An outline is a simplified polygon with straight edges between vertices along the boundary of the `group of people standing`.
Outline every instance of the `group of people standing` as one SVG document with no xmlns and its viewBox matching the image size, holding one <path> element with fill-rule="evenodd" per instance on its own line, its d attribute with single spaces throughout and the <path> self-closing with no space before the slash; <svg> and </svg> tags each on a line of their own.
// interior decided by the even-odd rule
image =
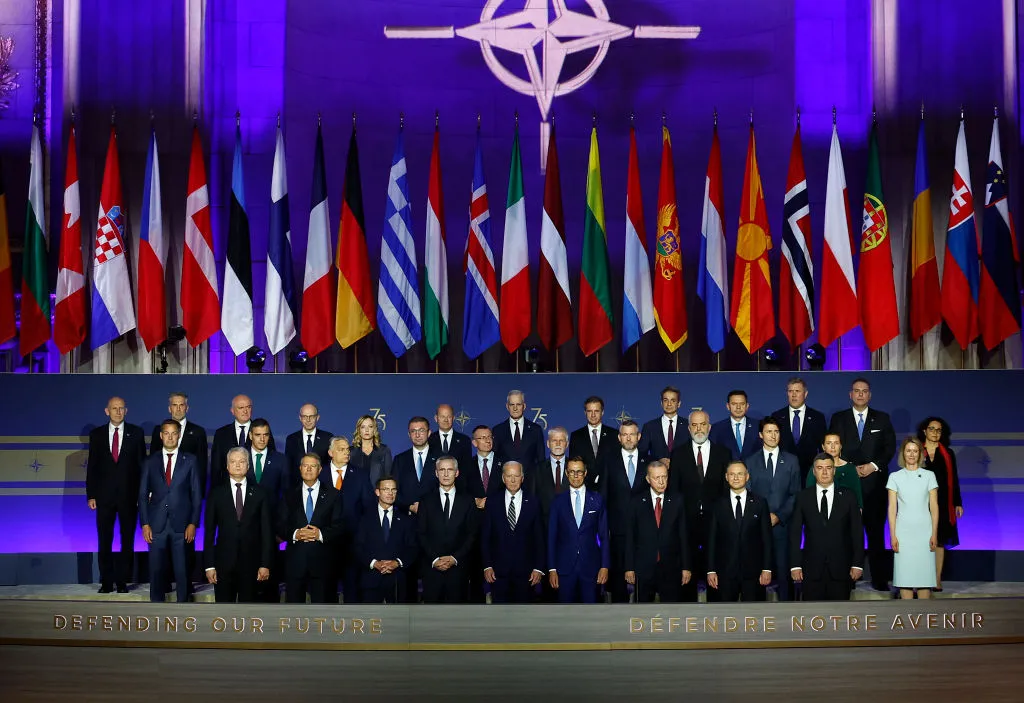
<svg viewBox="0 0 1024 703">
<path fill-rule="evenodd" d="M 872 407 L 869 381 L 858 377 L 850 387 L 850 406 L 830 418 L 806 404 L 809 389 L 802 378 L 787 383 L 787 405 L 757 422 L 746 415 L 750 402 L 742 389 L 727 394 L 728 416 L 713 424 L 706 409 L 680 415 L 681 391 L 669 386 L 661 391 L 662 414 L 642 425 L 627 419 L 616 428 L 603 424 L 604 400 L 594 395 L 584 401 L 586 424 L 571 432 L 560 426 L 544 429 L 524 416 L 525 398 L 520 390 L 507 393 L 507 417 L 493 426 L 477 425 L 468 436 L 454 429 L 454 410 L 439 404 L 432 419 L 414 415 L 406 426 L 412 447 L 394 455 L 382 441 L 377 420 L 368 414 L 357 419 L 351 438 L 321 429 L 316 405 L 299 408 L 300 429 L 287 436 L 284 453 L 277 451 L 268 421 L 253 417 L 252 399 L 240 394 L 231 403 L 232 422 L 216 430 L 209 448 L 206 431 L 187 419 L 188 397 L 181 392 L 169 396 L 169 417 L 153 430 L 148 457 L 142 429 L 125 422 L 125 400 L 111 397 L 106 408 L 109 422 L 90 433 L 86 494 L 98 521 L 100 592 L 126 592 L 131 573 L 136 519 L 150 548 L 151 599 L 161 602 L 172 579 L 180 602 L 189 598 L 197 528 L 204 528 L 204 572 L 218 602 L 279 601 L 282 582 L 287 602 L 358 602 L 479 602 L 597 602 L 607 597 L 613 602 L 696 602 L 702 581 L 709 601 L 766 600 L 766 588 L 774 582 L 780 600 L 846 599 L 865 568 L 864 534 L 872 586 L 888 592 L 894 585 L 903 597 L 925 597 L 940 589 L 944 548 L 957 545 L 956 521 L 963 516 L 955 455 L 949 447 L 950 428 L 942 418 L 929 417 L 899 448 L 899 472 L 888 473 L 898 443 L 888 414 Z M 112 545 L 115 521 L 120 523 L 121 552 L 115 561 Z M 886 550 L 884 531 L 888 520 L 893 551 Z"/>
</svg>

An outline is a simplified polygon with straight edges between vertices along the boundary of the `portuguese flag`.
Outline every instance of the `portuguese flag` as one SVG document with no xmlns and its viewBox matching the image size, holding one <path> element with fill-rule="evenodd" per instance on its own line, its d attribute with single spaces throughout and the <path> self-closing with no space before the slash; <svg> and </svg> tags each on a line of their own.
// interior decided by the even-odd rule
<svg viewBox="0 0 1024 703">
<path fill-rule="evenodd" d="M 894 279 L 894 272 L 887 214 L 883 197 L 876 124 L 872 128 L 870 135 L 866 181 L 863 200 L 863 214 L 857 289 L 860 309 L 860 322 L 868 348 L 873 352 L 900 334 Z"/>
</svg>

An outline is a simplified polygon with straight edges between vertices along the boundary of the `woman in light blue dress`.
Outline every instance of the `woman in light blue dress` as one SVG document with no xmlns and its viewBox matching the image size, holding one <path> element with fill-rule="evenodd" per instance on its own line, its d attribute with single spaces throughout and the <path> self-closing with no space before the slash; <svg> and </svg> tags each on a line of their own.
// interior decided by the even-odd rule
<svg viewBox="0 0 1024 703">
<path fill-rule="evenodd" d="M 894 572 L 893 583 L 899 590 L 901 599 L 912 599 L 916 590 L 919 599 L 931 598 L 931 590 L 936 586 L 936 556 L 938 521 L 938 485 L 934 473 L 920 467 L 924 449 L 917 438 L 909 437 L 902 443 L 898 462 L 902 469 L 890 475 L 887 482 L 888 500 L 888 523 L 894 555 Z"/>
</svg>

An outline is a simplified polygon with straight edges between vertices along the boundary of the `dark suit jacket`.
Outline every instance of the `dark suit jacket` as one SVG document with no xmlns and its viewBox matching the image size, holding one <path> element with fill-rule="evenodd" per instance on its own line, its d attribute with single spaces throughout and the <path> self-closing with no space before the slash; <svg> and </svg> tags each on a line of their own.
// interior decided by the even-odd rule
<svg viewBox="0 0 1024 703">
<path fill-rule="evenodd" d="M 705 444 L 702 454 L 705 470 L 702 476 L 697 466 L 692 447 L 692 441 L 688 433 L 684 442 L 677 445 L 671 456 L 670 483 L 669 491 L 682 495 L 686 512 L 691 539 L 698 540 L 703 538 L 707 523 L 708 515 L 717 500 L 727 492 L 728 488 L 725 482 L 726 468 L 731 458 L 728 450 L 723 446 L 710 441 Z"/>
<path fill-rule="evenodd" d="M 605 455 L 601 471 L 602 476 L 599 487 L 607 509 L 609 530 L 612 535 L 621 536 L 626 534 L 632 497 L 649 490 L 649 486 L 646 481 L 646 472 L 647 460 L 637 451 L 639 459 L 633 484 L 629 484 L 626 468 L 620 449 Z"/>
<path fill-rule="evenodd" d="M 299 465 L 302 457 L 306 452 L 304 444 L 304 430 L 301 429 L 286 436 L 285 452 L 289 472 L 294 478 L 295 483 L 302 480 L 299 471 Z M 319 455 L 322 467 L 326 467 L 331 461 L 328 454 L 331 439 L 334 435 L 330 431 L 317 427 L 315 431 L 313 451 Z"/>
<path fill-rule="evenodd" d="M 287 489 L 278 507 L 277 535 L 286 542 L 286 576 L 305 573 L 326 575 L 331 567 L 330 558 L 333 553 L 333 543 L 341 537 L 343 530 L 342 505 L 339 494 L 332 486 L 320 485 L 312 520 L 307 520 L 305 512 L 306 488 L 303 483 Z M 322 534 L 323 542 L 292 542 L 294 531 L 303 528 L 308 524 L 318 527 Z"/>
<path fill-rule="evenodd" d="M 489 473 L 487 490 L 485 492 L 480 473 L 477 454 L 472 456 L 469 463 L 464 469 L 460 462 L 460 477 L 462 485 L 458 487 L 467 491 L 475 498 L 485 498 L 505 490 L 502 481 L 502 469 L 503 463 L 493 451 L 488 458 L 488 473 Z"/>
<path fill-rule="evenodd" d="M 890 464 L 897 450 L 897 439 L 888 414 L 869 407 L 866 414 L 863 438 L 858 438 L 856 420 L 853 409 L 849 408 L 836 413 L 831 417 L 830 431 L 839 434 L 843 448 L 843 457 L 855 464 L 874 463 L 880 469 L 862 480 L 863 493 L 867 496 L 870 492 L 876 495 L 885 488 Z"/>
<path fill-rule="evenodd" d="M 657 525 L 652 498 L 649 489 L 631 499 L 625 546 L 625 571 L 636 571 L 637 578 L 648 582 L 655 577 L 657 564 L 670 571 L 691 570 L 685 511 L 682 499 L 677 495 L 664 493 L 661 526 Z"/>
<path fill-rule="evenodd" d="M 356 563 L 361 575 L 361 583 L 366 588 L 374 588 L 380 585 L 382 575 L 374 569 L 370 569 L 369 565 L 372 560 L 399 560 L 405 572 L 415 568 L 417 546 L 414 520 L 397 509 L 392 509 L 391 513 L 389 537 L 385 543 L 376 503 L 366 510 L 358 524 L 354 545 Z"/>
<path fill-rule="evenodd" d="M 716 572 L 720 578 L 739 579 L 757 579 L 762 571 L 774 570 L 773 553 L 773 542 L 769 509 L 765 499 L 748 490 L 741 521 L 735 520 L 735 499 L 731 491 L 719 499 L 712 508 L 708 542 L 708 572 Z"/>
<path fill-rule="evenodd" d="M 228 482 L 228 476 L 226 468 L 226 459 L 227 453 L 230 449 L 239 445 L 234 423 L 232 422 L 215 430 L 211 452 L 210 461 L 209 484 L 208 489 L 204 487 L 204 491 L 208 492 L 214 487 Z M 277 451 L 273 435 L 271 435 L 268 447 L 270 451 Z M 246 436 L 244 447 L 251 448 L 251 442 Z M 247 431 L 251 429 L 251 421 L 246 423 Z"/>
<path fill-rule="evenodd" d="M 110 504 L 135 503 L 138 497 L 142 466 L 145 459 L 145 442 L 143 430 L 138 426 L 122 422 L 119 438 L 119 455 L 117 463 L 113 460 L 108 437 L 109 423 L 105 423 L 90 432 L 86 482 L 87 499 L 96 499 L 98 505 Z"/>
<path fill-rule="evenodd" d="M 473 452 L 473 448 L 470 437 L 453 429 L 451 433 L 451 439 L 448 454 L 457 460 L 460 473 L 471 463 Z M 443 454 L 441 446 L 441 439 L 439 431 L 435 431 L 430 436 L 428 440 L 428 445 L 435 456 L 439 457 Z"/>
<path fill-rule="evenodd" d="M 597 484 L 599 476 L 598 472 L 599 460 L 605 453 L 619 449 L 618 434 L 616 428 L 606 425 L 602 425 L 599 434 L 598 455 L 594 454 L 590 432 L 589 425 L 585 425 L 573 431 L 570 435 L 567 457 L 581 456 L 588 470 L 586 485 L 588 489 L 594 488 Z"/>
<path fill-rule="evenodd" d="M 258 568 L 274 568 L 270 558 L 277 544 L 274 534 L 273 521 L 273 502 L 266 490 L 251 480 L 247 480 L 241 521 L 236 514 L 234 504 L 234 491 L 230 483 L 216 487 L 209 495 L 206 507 L 204 542 L 204 555 L 206 567 L 225 571 L 232 570 L 237 566 L 244 571 L 251 571 L 250 577 L 255 580 Z"/>
<path fill-rule="evenodd" d="M 780 432 L 780 446 L 782 450 L 797 456 L 800 464 L 802 476 L 806 478 L 807 474 L 813 469 L 813 457 L 821 452 L 827 426 L 825 415 L 819 411 L 804 405 L 804 411 L 801 415 L 801 434 L 799 442 L 794 443 L 790 420 L 789 405 L 773 412 L 773 416 L 779 422 Z"/>
<path fill-rule="evenodd" d="M 378 501 L 376 495 L 370 490 L 368 480 L 364 469 L 349 464 L 346 470 L 345 476 L 340 493 L 342 508 L 344 530 L 347 542 L 354 536 L 361 522 L 363 514 L 376 506 Z M 333 487 L 333 471 L 329 462 L 322 470 L 319 477 L 322 485 L 327 485 Z"/>
<path fill-rule="evenodd" d="M 546 445 L 543 431 L 539 425 L 523 417 L 523 427 L 521 441 L 518 447 L 513 442 L 513 436 L 510 427 L 510 419 L 506 417 L 492 428 L 494 442 L 493 451 L 505 461 L 515 460 L 520 462 L 525 468 L 534 466 L 542 461 L 545 455 Z"/>
<path fill-rule="evenodd" d="M 398 480 L 398 491 L 395 506 L 403 511 L 408 512 L 411 505 L 420 501 L 423 496 L 438 488 L 438 484 L 435 471 L 435 465 L 438 455 L 428 448 L 425 456 L 421 477 L 417 480 L 415 450 L 411 448 L 395 456 L 392 465 L 392 475 Z"/>
<path fill-rule="evenodd" d="M 656 418 L 645 422 L 641 430 L 641 436 L 638 446 L 641 455 L 649 461 L 656 459 L 663 459 L 669 457 L 671 452 L 667 447 L 666 438 L 662 429 L 662 414 Z M 677 414 L 673 437 L 673 449 L 683 442 L 689 441 L 688 423 L 685 416 Z"/>
<path fill-rule="evenodd" d="M 274 451 L 268 446 L 265 456 L 261 479 L 258 484 L 267 491 L 273 509 L 280 500 L 286 490 L 297 485 L 299 481 L 291 473 L 286 456 L 279 452 Z M 250 467 L 247 477 L 248 481 L 256 484 L 255 473 L 255 468 L 252 464 L 252 456 L 250 452 Z"/>
<path fill-rule="evenodd" d="M 206 429 L 188 420 L 180 439 L 179 450 L 192 455 L 196 460 L 199 470 L 200 488 L 205 492 L 207 481 L 209 457 L 209 447 Z M 160 437 L 160 425 L 158 424 L 154 429 L 151 437 L 149 453 L 153 454 L 163 450 L 162 441 Z"/>
<path fill-rule="evenodd" d="M 166 485 L 162 451 L 148 457 L 143 465 L 138 498 L 140 524 L 150 526 L 154 533 L 158 533 L 169 527 L 173 532 L 183 533 L 188 525 L 198 526 L 202 508 L 202 495 L 199 485 L 199 470 L 195 459 L 191 454 L 180 453 L 176 458 L 170 486 Z"/>
<path fill-rule="evenodd" d="M 770 511 L 778 516 L 781 526 L 787 525 L 792 514 L 795 496 L 801 489 L 799 463 L 795 456 L 775 448 L 774 475 L 768 472 L 763 451 L 750 457 L 745 461 L 750 477 L 748 489 L 767 500 Z"/>
<path fill-rule="evenodd" d="M 744 418 L 743 446 L 741 451 L 736 442 L 734 431 L 734 425 L 731 415 L 713 424 L 708 437 L 712 442 L 728 449 L 733 460 L 744 460 L 762 448 L 762 442 L 759 436 L 758 424 L 749 417 Z"/>
<path fill-rule="evenodd" d="M 577 529 L 571 501 L 571 490 L 558 495 L 552 503 L 547 535 L 548 570 L 557 570 L 560 574 L 577 573 L 582 577 L 595 579 L 599 568 L 610 568 L 610 553 L 607 514 L 602 496 L 598 492 L 587 489 L 583 502 L 583 513 L 580 525 Z"/>
<path fill-rule="evenodd" d="M 816 486 L 801 491 L 796 500 L 793 514 L 789 529 L 790 567 L 803 569 L 805 577 L 814 580 L 829 578 L 836 580 L 848 580 L 851 567 L 863 567 L 864 557 L 864 541 L 860 511 L 853 493 L 847 489 L 836 487 L 832 510 L 827 522 L 820 515 Z"/>
<path fill-rule="evenodd" d="M 420 502 L 417 524 L 417 533 L 419 548 L 420 566 L 423 571 L 429 570 L 433 561 L 442 556 L 454 556 L 459 567 L 466 567 L 477 538 L 480 521 L 479 513 L 471 496 L 465 491 L 456 491 L 450 510 L 450 517 L 446 517 L 443 511 L 439 489 L 435 483 L 435 489 Z"/>
<path fill-rule="evenodd" d="M 498 578 L 507 577 L 516 578 L 528 576 L 535 570 L 545 574 L 545 530 L 538 499 L 520 490 L 522 496 L 520 513 L 517 517 L 515 532 L 510 529 L 505 508 L 505 492 L 497 493 L 492 500 L 488 501 L 484 511 L 481 538 L 482 563 L 484 568 L 492 567 Z"/>
</svg>

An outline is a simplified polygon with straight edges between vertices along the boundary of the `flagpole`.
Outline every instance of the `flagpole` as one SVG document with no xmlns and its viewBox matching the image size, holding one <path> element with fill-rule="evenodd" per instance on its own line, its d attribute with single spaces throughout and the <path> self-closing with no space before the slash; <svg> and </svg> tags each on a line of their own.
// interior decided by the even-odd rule
<svg viewBox="0 0 1024 703">
<path fill-rule="evenodd" d="M 358 373 L 358 343 L 353 345 L 354 373 Z"/>
<path fill-rule="evenodd" d="M 796 366 L 795 370 L 800 372 L 801 368 L 802 345 L 798 344 L 795 349 L 796 353 Z"/>
<path fill-rule="evenodd" d="M 555 356 L 556 366 L 556 373 L 560 371 L 560 350 L 556 348 Z"/>
<path fill-rule="evenodd" d="M 837 352 L 838 370 L 842 371 L 842 346 L 841 341 L 842 337 L 841 335 L 836 339 L 837 345 Z"/>
<path fill-rule="evenodd" d="M 595 352 L 595 372 L 600 372 L 600 354 L 599 350 Z"/>
<path fill-rule="evenodd" d="M 715 353 L 716 367 L 716 371 L 721 372 L 721 355 L 720 351 Z M 677 363 L 677 372 L 678 370 L 678 361 Z"/>
<path fill-rule="evenodd" d="M 640 373 L 640 353 L 639 342 L 638 342 L 635 349 L 636 355 L 636 371 Z"/>
</svg>

